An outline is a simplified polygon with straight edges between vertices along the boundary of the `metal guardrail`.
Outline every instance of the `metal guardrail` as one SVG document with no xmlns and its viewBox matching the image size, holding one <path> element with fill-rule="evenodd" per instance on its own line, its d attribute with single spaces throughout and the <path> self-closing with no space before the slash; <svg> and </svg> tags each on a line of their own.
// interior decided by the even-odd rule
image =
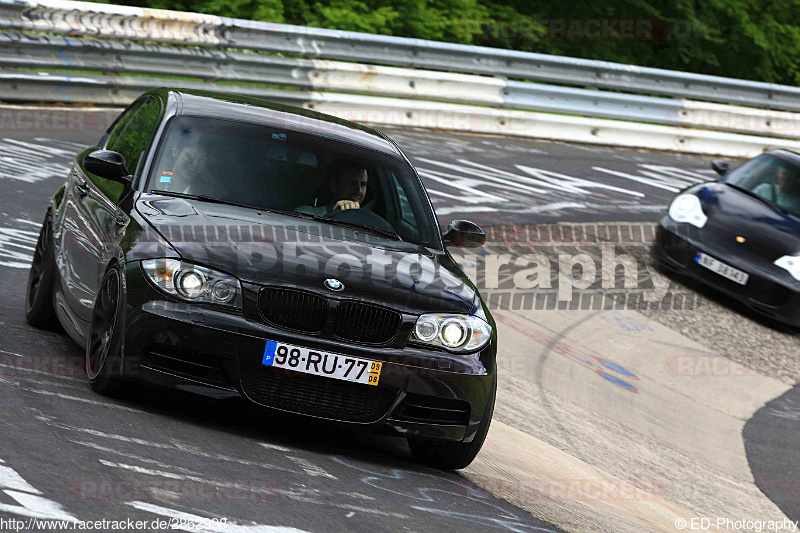
<svg viewBox="0 0 800 533">
<path fill-rule="evenodd" d="M 0 32 L 0 67 L 4 69 L 27 69 L 91 71 L 114 75 L 180 76 L 216 83 L 234 84 L 237 92 L 246 91 L 246 84 L 289 86 L 300 89 L 329 91 L 412 98 L 494 106 L 682 126 L 703 126 L 714 129 L 783 137 L 800 137 L 800 113 L 761 111 L 754 116 L 751 110 L 727 106 L 720 108 L 698 102 L 514 81 L 491 77 L 377 66 L 250 53 L 53 36 L 28 35 L 10 32 Z M 69 98 L 74 101 L 108 104 L 126 103 L 119 91 L 120 86 L 129 87 L 136 81 L 106 77 L 102 80 L 118 91 L 105 94 L 93 92 L 87 101 L 86 90 Z M 39 91 L 20 91 L 18 98 L 38 101 L 46 99 Z"/>
<path fill-rule="evenodd" d="M 593 87 L 774 109 L 800 111 L 800 88 L 780 85 L 606 62 L 441 42 L 244 20 L 189 13 L 57 0 L 0 0 L 0 28 L 114 39 L 140 40 L 216 47 L 223 46 L 249 50 L 377 64 L 462 72 L 587 87 Z"/>
<path fill-rule="evenodd" d="M 721 146 L 713 153 L 754 151 L 777 145 L 795 147 L 779 139 L 800 139 L 800 114 L 785 110 L 800 110 L 800 88 L 781 86 L 624 65 L 445 43 L 240 20 L 205 15 L 56 0 L 0 0 L 0 43 L 0 100 L 126 104 L 150 86 L 172 86 L 229 91 L 346 113 L 340 104 L 348 102 L 360 113 L 368 101 L 374 113 L 360 120 L 382 123 L 409 123 L 386 113 L 430 118 L 423 126 L 500 133 L 519 123 L 527 127 L 510 133 L 558 139 L 552 130 L 544 134 L 535 124 L 554 126 L 554 118 L 530 111 L 558 113 L 564 139 L 668 149 L 698 151 L 687 145 L 708 147 L 709 139 L 689 128 L 748 134 Z M 689 97 L 693 100 L 652 96 L 656 94 Z M 629 138 L 620 142 L 619 132 L 627 128 Z M 650 128 L 648 138 L 634 122 Z M 666 135 L 672 140 L 653 143 L 656 137 Z M 615 130 L 614 139 L 597 134 Z M 432 121 L 436 109 L 447 109 Z M 729 105 L 745 103 L 758 108 Z M 700 137 L 703 142 L 685 142 Z"/>
</svg>

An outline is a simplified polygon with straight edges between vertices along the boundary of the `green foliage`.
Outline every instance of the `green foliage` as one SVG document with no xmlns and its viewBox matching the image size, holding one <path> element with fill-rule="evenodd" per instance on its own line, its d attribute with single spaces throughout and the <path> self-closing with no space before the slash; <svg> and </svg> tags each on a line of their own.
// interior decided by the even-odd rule
<svg viewBox="0 0 800 533">
<path fill-rule="evenodd" d="M 800 84 L 800 66 L 796 60 L 800 55 L 800 0 L 578 0 L 568 3 L 539 0 L 197 0 L 123 0 L 119 2 L 147 7 L 203 12 L 223 16 L 446 41 L 603 60 L 794 85 Z"/>
</svg>

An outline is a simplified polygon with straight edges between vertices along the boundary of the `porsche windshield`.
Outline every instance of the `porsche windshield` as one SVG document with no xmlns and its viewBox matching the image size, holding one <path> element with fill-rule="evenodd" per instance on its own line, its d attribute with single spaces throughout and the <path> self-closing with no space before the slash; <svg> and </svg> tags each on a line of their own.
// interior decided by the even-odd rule
<svg viewBox="0 0 800 533">
<path fill-rule="evenodd" d="M 761 155 L 741 165 L 725 177 L 724 182 L 748 192 L 773 206 L 796 215 L 800 215 L 800 168 L 790 162 L 780 158 L 769 155 Z"/>
<path fill-rule="evenodd" d="M 146 190 L 215 198 L 222 201 L 291 213 L 300 216 L 323 218 L 353 226 L 364 226 L 389 234 L 396 234 L 405 241 L 439 249 L 438 227 L 418 179 L 410 166 L 402 159 L 343 142 L 273 127 L 200 117 L 178 117 L 171 120 L 161 142 L 149 176 Z"/>
</svg>

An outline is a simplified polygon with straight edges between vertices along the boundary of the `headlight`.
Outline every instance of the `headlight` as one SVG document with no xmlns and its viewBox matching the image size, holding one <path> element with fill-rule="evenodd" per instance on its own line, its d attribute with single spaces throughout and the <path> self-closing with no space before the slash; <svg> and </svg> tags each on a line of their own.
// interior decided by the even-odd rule
<svg viewBox="0 0 800 533">
<path fill-rule="evenodd" d="M 477 316 L 452 314 L 427 314 L 419 317 L 412 333 L 412 341 L 439 346 L 455 352 L 465 352 L 474 351 L 484 347 L 491 340 L 492 330 L 490 325 Z"/>
<path fill-rule="evenodd" d="M 800 281 L 800 256 L 790 256 L 786 255 L 788 256 L 783 256 L 778 259 L 774 261 L 774 265 L 782 268 L 789 272 L 794 279 Z"/>
<path fill-rule="evenodd" d="M 241 284 L 237 278 L 221 272 L 173 259 L 151 259 L 142 261 L 142 268 L 150 281 L 159 289 L 166 293 L 188 301 L 213 303 L 241 308 Z"/>
<path fill-rule="evenodd" d="M 692 194 L 681 194 L 673 200 L 669 208 L 669 215 L 675 222 L 688 223 L 701 228 L 707 223 L 707 217 L 703 211 L 701 203 L 698 197 Z"/>
</svg>

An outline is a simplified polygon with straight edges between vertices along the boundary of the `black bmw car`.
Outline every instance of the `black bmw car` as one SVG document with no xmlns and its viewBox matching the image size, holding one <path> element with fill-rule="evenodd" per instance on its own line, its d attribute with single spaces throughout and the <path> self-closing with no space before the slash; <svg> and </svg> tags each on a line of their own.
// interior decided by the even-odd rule
<svg viewBox="0 0 800 533">
<path fill-rule="evenodd" d="M 716 182 L 692 186 L 677 195 L 659 220 L 653 252 L 662 265 L 695 279 L 739 300 L 754 310 L 786 324 L 800 327 L 800 155 L 784 150 L 775 150 L 756 157 L 730 171 L 726 162 L 716 161 L 711 165 L 722 177 Z"/>
<path fill-rule="evenodd" d="M 476 289 L 447 251 L 446 245 L 479 247 L 486 239 L 480 228 L 467 221 L 454 221 L 443 235 L 418 175 L 398 146 L 378 130 L 299 108 L 225 94 L 159 89 L 146 93 L 123 112 L 98 142 L 78 155 L 68 176 L 47 207 L 29 278 L 25 315 L 31 324 L 40 326 L 55 316 L 74 340 L 85 347 L 87 379 L 98 393 L 113 395 L 124 387 L 129 393 L 145 381 L 220 398 L 242 396 L 266 408 L 406 437 L 416 460 L 443 468 L 462 468 L 472 461 L 486 437 L 495 402 L 497 336 L 494 322 Z"/>
</svg>

